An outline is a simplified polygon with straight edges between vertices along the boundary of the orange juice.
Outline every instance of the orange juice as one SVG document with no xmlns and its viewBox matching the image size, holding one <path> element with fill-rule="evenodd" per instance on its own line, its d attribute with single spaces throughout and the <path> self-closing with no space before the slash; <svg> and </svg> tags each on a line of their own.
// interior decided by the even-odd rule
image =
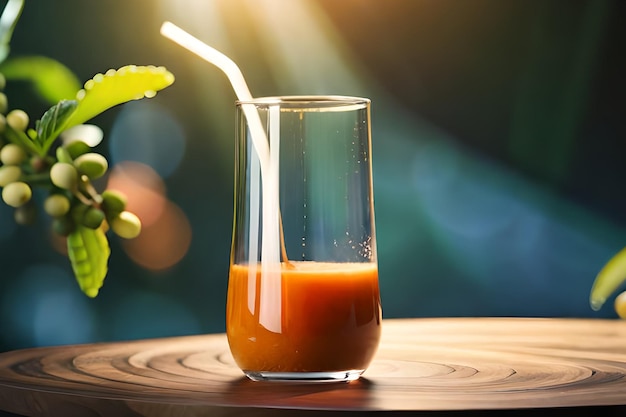
<svg viewBox="0 0 626 417">
<path fill-rule="evenodd" d="M 227 304 L 227 335 L 232 354 L 239 367 L 244 371 L 285 372 L 327 372 L 366 369 L 378 346 L 381 328 L 381 310 L 377 268 L 375 264 L 365 263 L 324 263 L 307 261 L 303 262 L 292 262 L 288 268 L 284 263 L 279 274 L 278 296 L 262 299 L 260 264 L 250 276 L 248 265 L 232 265 L 230 271 Z M 271 311 L 279 328 L 268 329 L 260 318 L 262 303 L 277 303 Z"/>
</svg>

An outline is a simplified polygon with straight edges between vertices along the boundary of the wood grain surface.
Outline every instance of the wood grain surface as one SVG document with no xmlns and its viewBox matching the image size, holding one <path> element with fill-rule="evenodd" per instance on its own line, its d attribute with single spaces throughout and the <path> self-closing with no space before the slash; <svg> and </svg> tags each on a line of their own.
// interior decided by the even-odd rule
<svg viewBox="0 0 626 417">
<path fill-rule="evenodd" d="M 603 410 L 600 415 L 626 415 L 626 321 L 608 320 L 493 318 L 387 319 L 383 324 L 383 338 L 375 360 L 360 380 L 348 383 L 304 384 L 257 382 L 248 381 L 236 367 L 229 352 L 225 335 L 219 334 L 112 343 L 27 349 L 0 354 L 0 410 L 27 416 L 162 416 L 301 415 L 344 415 L 349 412 L 397 415 L 446 415 L 503 413 L 519 415 L 538 414 L 571 415 L 573 411 Z"/>
</svg>

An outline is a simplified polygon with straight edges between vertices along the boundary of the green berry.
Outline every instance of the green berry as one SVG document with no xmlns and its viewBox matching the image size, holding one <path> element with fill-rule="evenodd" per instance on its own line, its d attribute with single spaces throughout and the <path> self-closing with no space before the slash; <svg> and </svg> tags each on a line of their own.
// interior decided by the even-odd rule
<svg viewBox="0 0 626 417">
<path fill-rule="evenodd" d="M 87 210 L 90 206 L 80 203 L 82 204 L 76 204 L 71 210 L 71 215 L 73 219 L 76 223 L 82 223 L 82 220 Z"/>
<path fill-rule="evenodd" d="M 2 114 L 0 114 L 0 133 L 2 133 L 5 131 L 7 123 L 6 121 L 6 117 Z"/>
<path fill-rule="evenodd" d="M 105 174 L 108 168 L 108 163 L 106 159 L 101 154 L 91 152 L 81 155 L 74 160 L 74 164 L 77 169 L 81 174 L 86 175 L 90 179 L 96 179 L 100 177 Z"/>
<path fill-rule="evenodd" d="M 50 171 L 50 177 L 53 184 L 58 187 L 64 189 L 72 191 L 76 190 L 78 185 L 78 174 L 76 168 L 72 164 L 64 162 L 56 162 L 52 167 Z"/>
<path fill-rule="evenodd" d="M 62 216 L 64 217 L 55 218 L 52 223 L 52 227 L 55 233 L 61 236 L 67 236 L 75 230 L 75 224 L 73 220 L 68 216 Z"/>
<path fill-rule="evenodd" d="M 49 161 L 47 158 L 39 156 L 40 155 L 36 155 L 32 157 L 30 161 L 30 165 L 32 169 L 35 173 L 40 173 L 47 169 L 53 161 L 51 157 Z"/>
<path fill-rule="evenodd" d="M 7 165 L 0 167 L 0 187 L 4 187 L 9 184 L 19 180 L 22 174 L 22 171 L 20 167 L 12 165 Z"/>
<path fill-rule="evenodd" d="M 6 86 L 6 79 L 3 73 L 0 73 L 0 90 L 4 90 Z"/>
<path fill-rule="evenodd" d="M 81 155 L 87 153 L 91 150 L 91 147 L 82 141 L 77 140 L 71 142 L 68 144 L 63 146 L 72 159 L 75 159 Z"/>
<path fill-rule="evenodd" d="M 25 183 L 20 181 L 16 181 L 9 184 L 4 187 L 2 191 L 2 198 L 7 205 L 17 208 L 27 203 L 31 199 L 32 195 L 32 191 L 29 185 Z"/>
<path fill-rule="evenodd" d="M 26 112 L 20 109 L 16 109 L 9 112 L 6 116 L 6 120 L 8 125 L 15 130 L 25 132 L 27 128 L 30 121 L 29 117 Z"/>
<path fill-rule="evenodd" d="M 106 214 L 107 219 L 113 219 L 125 210 L 127 202 L 126 196 L 122 193 L 116 190 L 105 190 L 101 195 L 103 200 L 102 204 L 102 208 Z"/>
<path fill-rule="evenodd" d="M 56 155 L 58 163 L 59 162 L 69 163 L 73 163 L 73 159 L 67 150 L 63 146 L 59 146 L 56 150 Z"/>
<path fill-rule="evenodd" d="M 5 114 L 7 112 L 8 108 L 8 100 L 6 94 L 0 92 L 0 112 L 1 114 Z"/>
<path fill-rule="evenodd" d="M 44 202 L 44 211 L 48 214 L 53 217 L 60 217 L 64 215 L 69 212 L 70 207 L 70 203 L 69 199 L 65 196 L 61 194 L 53 194 L 48 196 Z"/>
<path fill-rule="evenodd" d="M 0 160 L 3 164 L 8 165 L 19 165 L 25 160 L 27 156 L 25 151 L 19 146 L 13 143 L 9 143 L 3 147 L 0 151 Z"/>
<path fill-rule="evenodd" d="M 81 223 L 85 226 L 92 229 L 97 229 L 101 225 L 104 220 L 105 216 L 102 210 L 94 207 L 89 207 L 85 212 L 83 217 Z"/>
<path fill-rule="evenodd" d="M 35 205 L 30 203 L 17 207 L 14 213 L 14 219 L 17 224 L 24 225 L 31 225 L 35 223 L 37 216 L 37 211 Z"/>
<path fill-rule="evenodd" d="M 138 217 L 134 214 L 127 211 L 123 211 L 116 217 L 112 220 L 111 225 L 112 230 L 119 236 L 126 239 L 131 239 L 136 237 L 140 234 L 141 230 L 141 222 Z"/>
</svg>

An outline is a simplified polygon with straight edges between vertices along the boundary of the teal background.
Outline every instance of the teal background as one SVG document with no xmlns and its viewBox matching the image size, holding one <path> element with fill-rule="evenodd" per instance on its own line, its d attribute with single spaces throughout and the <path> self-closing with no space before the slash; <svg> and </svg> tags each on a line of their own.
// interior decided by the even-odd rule
<svg viewBox="0 0 626 417">
<path fill-rule="evenodd" d="M 193 234 L 184 258 L 170 268 L 154 271 L 134 263 L 119 240 L 111 236 L 112 254 L 105 286 L 95 300 L 83 296 L 74 282 L 67 258 L 52 249 L 44 220 L 31 227 L 15 226 L 10 208 L 0 204 L 0 350 L 46 345 L 96 342 L 224 331 L 225 299 L 232 224 L 235 97 L 223 73 L 158 34 L 161 23 L 168 19 L 233 58 L 240 65 L 254 96 L 301 94 L 340 94 L 369 97 L 372 101 L 373 163 L 380 277 L 384 317 L 474 316 L 616 317 L 610 303 L 597 313 L 589 308 L 588 297 L 593 279 L 605 262 L 626 244 L 626 198 L 623 193 L 626 96 L 624 34 L 626 3 L 617 1 L 427 0 L 207 0 L 59 1 L 28 0 L 12 44 L 12 55 L 45 55 L 61 61 L 85 81 L 99 72 L 129 64 L 165 66 L 175 74 L 177 82 L 154 98 L 122 105 L 92 120 L 105 130 L 105 140 L 98 148 L 113 165 L 129 159 L 149 164 L 162 178 L 168 200 L 183 213 Z M 10 108 L 26 108 L 34 119 L 48 107 L 22 82 L 7 86 Z M 171 239 L 162 245 L 185 245 Z"/>
</svg>

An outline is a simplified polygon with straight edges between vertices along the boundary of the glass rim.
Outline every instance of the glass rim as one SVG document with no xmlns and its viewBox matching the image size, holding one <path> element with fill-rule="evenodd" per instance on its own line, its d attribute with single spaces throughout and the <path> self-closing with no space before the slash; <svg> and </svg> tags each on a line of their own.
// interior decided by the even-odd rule
<svg viewBox="0 0 626 417">
<path fill-rule="evenodd" d="M 273 96 L 253 98 L 249 100 L 235 100 L 236 106 L 246 105 L 246 104 L 266 106 L 274 105 L 289 106 L 320 106 L 324 107 L 329 106 L 366 106 L 372 101 L 368 98 L 354 96 L 332 95 L 285 95 L 283 96 Z"/>
</svg>

